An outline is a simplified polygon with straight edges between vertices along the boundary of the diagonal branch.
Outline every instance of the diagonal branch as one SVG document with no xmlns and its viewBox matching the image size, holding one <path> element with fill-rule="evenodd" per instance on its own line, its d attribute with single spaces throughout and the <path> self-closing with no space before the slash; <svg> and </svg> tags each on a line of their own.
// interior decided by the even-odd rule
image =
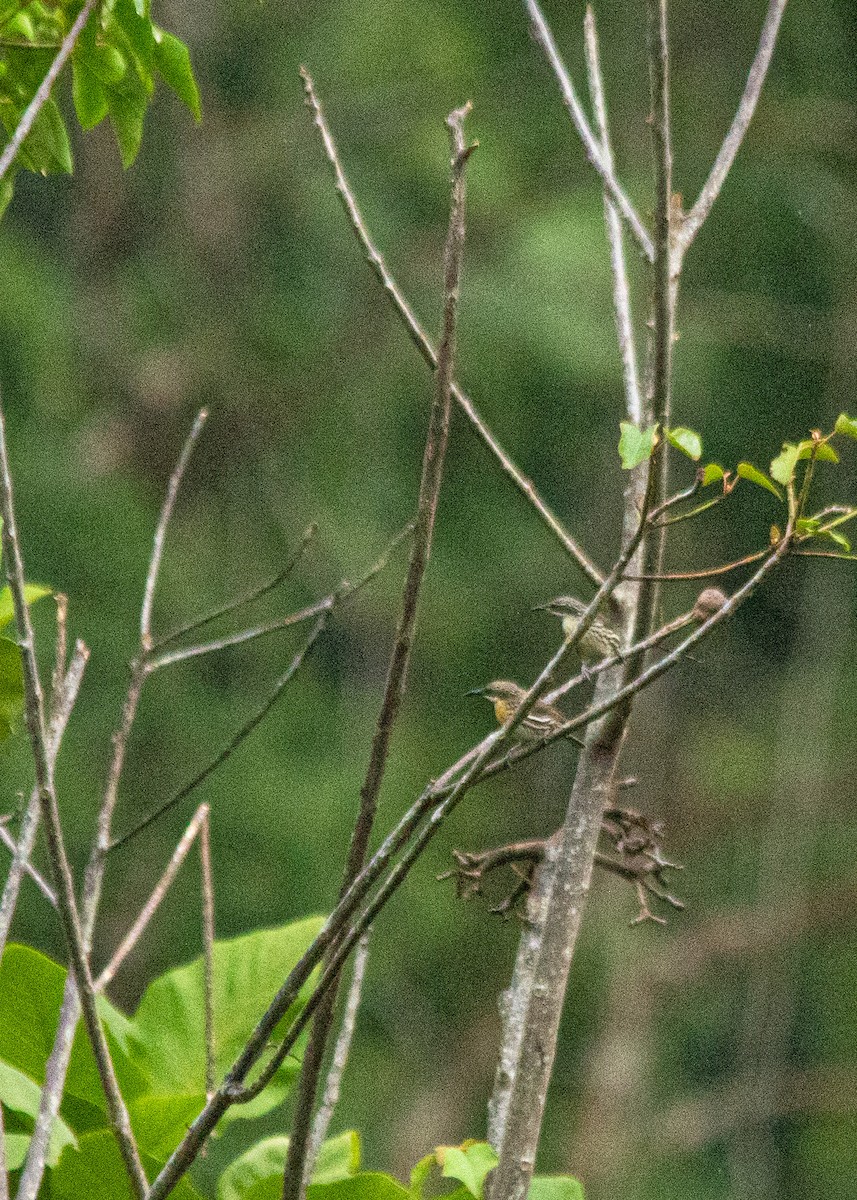
<svg viewBox="0 0 857 1200">
<path fill-rule="evenodd" d="M 320 135 L 325 153 L 334 173 L 335 185 L 352 228 L 371 268 L 424 360 L 433 371 L 438 367 L 437 352 L 372 240 L 341 164 L 336 146 L 315 92 L 312 78 L 306 68 L 300 68 L 308 103 Z M 531 480 L 522 473 L 497 440 L 465 392 L 453 381 L 451 385 L 451 394 L 485 445 L 495 457 L 503 471 L 531 504 L 568 554 L 596 586 L 601 584 L 603 575 L 537 492 Z"/>
<path fill-rule="evenodd" d="M 449 431 L 457 317 L 465 234 L 465 166 L 476 144 L 466 144 L 462 125 L 471 108 L 469 103 L 448 116 L 451 143 L 452 187 L 448 233 L 444 255 L 444 286 L 443 315 L 434 390 L 423 459 L 413 546 L 403 593 L 401 610 L 364 783 L 361 789 L 359 811 L 348 852 L 340 898 L 363 868 L 377 809 L 377 803 L 387 763 L 392 731 L 404 697 L 411 650 L 416 630 L 419 599 L 431 549 Z M 284 1174 L 283 1200 L 300 1200 L 308 1183 L 306 1158 L 310 1143 L 312 1114 L 327 1041 L 331 1030 L 338 989 L 338 979 L 333 982 L 318 1010 L 303 1061 Z"/>
<path fill-rule="evenodd" d="M 557 79 L 563 100 L 583 145 L 586 157 L 601 179 L 606 191 L 637 242 L 647 261 L 654 262 L 655 253 L 652 240 L 642 223 L 632 203 L 617 180 L 610 162 L 591 129 L 546 20 L 536 0 L 524 0 L 534 38 L 541 48 Z"/>
<path fill-rule="evenodd" d="M 770 0 L 769 6 L 756 53 L 736 114 L 706 181 L 697 199 L 681 226 L 677 239 L 680 252 L 684 253 L 693 241 L 707 217 L 727 177 L 753 117 L 773 54 L 780 24 L 788 0 Z"/>
</svg>

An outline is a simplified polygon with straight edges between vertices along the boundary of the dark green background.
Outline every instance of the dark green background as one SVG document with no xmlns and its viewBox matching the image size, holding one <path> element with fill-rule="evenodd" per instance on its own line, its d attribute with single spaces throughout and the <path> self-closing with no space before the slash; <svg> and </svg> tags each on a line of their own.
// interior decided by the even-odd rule
<svg viewBox="0 0 857 1200">
<path fill-rule="evenodd" d="M 311 68 L 371 229 L 421 316 L 436 329 L 447 194 L 446 112 L 473 99 L 468 235 L 459 342 L 459 375 L 497 435 L 596 559 L 607 565 L 616 551 L 622 480 L 615 449 L 622 406 L 599 190 L 516 3 L 428 0 L 239 5 L 155 4 L 154 17 L 188 41 L 201 84 L 205 120 L 199 128 L 164 90 L 151 110 L 138 163 L 124 175 L 108 128 L 76 139 L 73 179 L 21 177 L 0 233 L 0 357 L 28 576 L 69 593 L 72 630 L 93 652 L 59 771 L 60 798 L 76 862 L 83 861 L 123 692 L 153 527 L 165 482 L 197 407 L 213 409 L 171 530 L 155 619 L 163 631 L 277 571 L 311 518 L 321 523 L 317 544 L 286 590 L 261 608 L 272 617 L 305 603 L 364 566 L 413 511 L 431 381 L 358 253 L 337 201 L 296 78 L 299 62 Z M 639 701 L 626 762 L 641 781 L 633 803 L 665 818 L 689 911 L 662 929 L 627 929 L 635 899 L 622 887 L 597 881 L 574 970 L 539 1168 L 580 1172 L 592 1200 L 837 1200 L 852 1195 L 855 1172 L 855 902 L 855 573 L 846 563 L 790 565 L 699 653 Z M 686 265 L 676 353 L 675 418 L 701 431 L 709 458 L 767 464 L 782 442 L 855 410 L 857 127 L 854 4 L 792 0 L 762 104 L 728 183 Z M 379 924 L 358 1034 L 337 1123 L 363 1131 L 368 1164 L 403 1172 L 436 1143 L 482 1134 L 498 1034 L 497 997 L 509 977 L 518 932 L 434 881 L 451 852 L 549 832 L 563 813 L 575 756 L 565 748 L 470 796 Z M 327 909 L 335 893 L 384 678 L 404 555 L 341 617 L 266 725 L 197 796 L 211 801 L 221 936 Z M 462 693 L 500 674 L 528 682 L 555 647 L 556 627 L 529 606 L 584 582 L 457 415 L 406 703 L 396 733 L 380 818 L 385 829 L 422 785 L 489 728 L 490 712 Z M 299 638 L 285 635 L 159 674 L 145 693 L 120 800 L 119 828 L 166 795 L 219 746 L 290 657 Z M 763 2 L 673 5 L 675 186 L 692 202 L 728 125 L 759 35 Z M 624 0 L 598 11 L 615 149 L 623 181 L 648 221 L 652 204 L 643 5 Z M 673 541 L 672 568 L 705 567 L 758 547 L 778 513 L 772 497 L 748 485 Z M 190 865 L 113 989 L 116 1000 L 132 1007 L 148 977 L 199 952 L 198 869 Z M 98 945 L 106 954 L 141 903 L 191 811 L 190 803 L 116 860 Z M 17 934 L 60 955 L 59 929 L 37 894 L 25 891 Z M 548 15 L 582 91 L 581 5 L 552 5 Z M 716 919 L 731 914 L 752 950 L 692 966 Z M 810 928 L 797 940 L 775 932 L 760 953 L 754 903 Z M 1 758 L 7 808 L 29 779 L 23 737 Z M 667 616 L 683 610 L 695 589 L 673 584 L 663 596 Z M 854 499 L 854 453 L 846 454 L 835 497 Z M 50 659 L 51 607 L 43 601 L 38 618 L 46 664 Z M 831 888 L 843 889 L 824 921 L 812 915 Z M 635 267 L 636 314 L 644 313 L 644 278 Z M 729 1100 L 748 1072 L 759 1092 Z M 687 460 L 675 463 L 675 482 L 692 478 Z"/>
</svg>

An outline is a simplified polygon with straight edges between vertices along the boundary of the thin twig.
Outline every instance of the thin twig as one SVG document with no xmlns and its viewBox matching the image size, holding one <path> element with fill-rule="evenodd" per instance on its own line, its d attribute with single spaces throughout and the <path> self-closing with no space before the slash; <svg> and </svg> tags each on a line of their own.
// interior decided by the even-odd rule
<svg viewBox="0 0 857 1200">
<path fill-rule="evenodd" d="M 199 846 L 201 873 L 203 955 L 204 980 L 204 1000 L 206 1067 L 206 1098 L 210 1099 L 216 1087 L 216 1056 L 214 990 L 214 949 L 215 935 L 214 890 L 210 840 L 210 810 L 208 806 L 201 806 L 204 810 L 200 828 Z"/>
<path fill-rule="evenodd" d="M 369 949 L 369 932 L 361 937 L 355 953 L 352 978 L 340 1028 L 325 1086 L 322 1102 L 315 1116 L 306 1161 L 305 1178 L 308 1182 L 312 1175 L 319 1151 L 326 1137 L 339 1097 L 342 1078 L 348 1059 L 356 1025 Z"/>
<path fill-rule="evenodd" d="M 239 597 L 167 634 L 153 642 L 152 650 L 160 650 L 165 646 L 204 627 L 213 622 L 253 603 L 275 589 L 288 578 L 307 550 L 318 531 L 317 522 L 311 522 L 304 531 L 294 552 L 284 568 L 269 580 Z"/>
<path fill-rule="evenodd" d="M 35 843 L 40 817 L 40 806 L 38 788 L 33 788 L 18 831 L 18 838 L 0 904 L 0 959 L 5 947 L 17 903 L 23 870 L 29 870 L 29 859 Z M 48 745 L 51 762 L 55 762 L 64 732 L 76 700 L 89 652 L 83 642 L 78 641 L 74 654 L 59 690 L 54 690 L 52 701 L 53 710 L 48 731 Z M 54 904 L 57 900 L 54 890 L 49 888 Z"/>
<path fill-rule="evenodd" d="M 49 99 L 51 90 L 70 55 L 92 12 L 100 0 L 87 0 L 62 42 L 57 53 L 36 92 L 0 156 L 0 181 L 4 178 L 18 153 L 25 139 L 30 132 L 39 114 Z"/>
<path fill-rule="evenodd" d="M 140 616 L 140 644 L 144 653 L 148 653 L 152 645 L 151 623 L 154 598 L 167 530 L 175 504 L 183 476 L 196 443 L 208 418 L 208 411 L 204 408 L 199 411 L 189 434 L 185 441 L 176 466 L 171 474 L 154 537 L 152 554 L 144 590 L 144 594 Z"/>
<path fill-rule="evenodd" d="M 677 238 L 681 254 L 686 251 L 706 219 L 724 183 L 747 131 L 755 111 L 772 57 L 781 21 L 788 0 L 770 0 L 769 6 L 754 60 L 735 116 L 708 177 L 696 201 L 682 223 Z"/>
<path fill-rule="evenodd" d="M 399 617 L 365 779 L 361 789 L 359 810 L 350 844 L 340 892 L 340 899 L 363 867 L 377 811 L 377 805 L 387 763 L 393 728 L 404 697 L 411 651 L 415 635 L 421 589 L 430 556 L 450 424 L 451 392 L 455 361 L 455 337 L 465 234 L 465 166 L 476 144 L 466 144 L 462 125 L 470 110 L 469 103 L 451 113 L 447 120 L 451 141 L 452 184 L 448 233 L 444 253 L 444 291 L 442 324 L 435 381 L 423 459 L 413 543 Z M 301 1200 L 308 1178 L 306 1158 L 311 1140 L 313 1107 L 336 1002 L 339 982 L 334 980 L 318 1010 L 301 1069 L 284 1172 L 282 1200 Z"/>
<path fill-rule="evenodd" d="M 330 602 L 319 618 L 301 649 L 277 681 L 266 699 L 235 733 L 221 751 L 164 802 L 155 808 L 127 831 L 112 840 L 108 847 L 108 852 L 128 843 L 193 792 L 219 768 L 243 742 L 265 717 L 302 664 L 326 626 L 337 605 L 346 601 L 384 569 L 390 556 L 397 546 L 413 529 L 409 524 L 393 539 L 381 556 L 355 584 L 344 582 L 337 591 L 327 598 Z"/>
<path fill-rule="evenodd" d="M 36 868 L 28 860 L 23 860 L 23 870 L 32 880 L 42 894 L 54 908 L 58 907 L 55 892 Z M 0 823 L 0 839 L 14 857 L 18 852 L 18 843 L 10 833 L 5 823 Z"/>
<path fill-rule="evenodd" d="M 371 268 L 424 360 L 433 371 L 437 368 L 437 352 L 371 238 L 341 163 L 337 149 L 319 101 L 316 95 L 312 78 L 304 67 L 300 72 L 307 98 L 307 103 L 320 134 L 325 154 L 333 170 L 336 188 L 353 231 Z M 561 544 L 564 550 L 597 587 L 603 581 L 603 575 L 578 543 L 566 530 L 558 518 L 538 493 L 532 481 L 522 473 L 497 440 L 465 392 L 454 380 L 451 386 L 452 395 L 480 438 L 497 460 L 501 468 L 530 503 Z"/>
<path fill-rule="evenodd" d="M 82 891 L 81 922 L 85 951 L 90 952 L 98 911 L 114 812 L 128 744 L 145 678 L 145 646 L 142 641 L 143 633 L 150 639 L 151 610 L 167 524 L 174 505 L 180 480 L 205 418 L 205 410 L 198 414 L 181 450 L 177 465 L 170 478 L 153 541 L 141 609 L 141 646 L 131 665 L 129 682 L 118 729 L 113 736 L 113 750 Z M 74 977 L 68 975 L 53 1046 L 46 1067 L 46 1080 L 40 1099 L 40 1106 L 19 1187 L 17 1200 L 35 1200 L 40 1190 L 53 1123 L 59 1108 L 81 1005 Z M 142 608 L 149 609 L 145 617 Z"/>
<path fill-rule="evenodd" d="M 536 0 L 523 0 L 530 19 L 533 35 L 546 57 L 555 75 L 563 100 L 583 145 L 585 156 L 600 177 L 605 188 L 619 213 L 625 221 L 644 255 L 650 262 L 654 262 L 655 252 L 652 240 L 639 217 L 632 203 L 620 185 L 589 124 L 546 20 Z"/>
<path fill-rule="evenodd" d="M 53 712 L 56 705 L 56 701 L 62 685 L 66 669 L 68 600 L 67 596 L 61 593 L 55 593 L 54 598 L 56 606 L 56 627 L 55 660 L 51 683 L 51 707 Z"/>
<path fill-rule="evenodd" d="M 679 581 L 698 580 L 720 576 L 763 559 L 770 551 L 770 546 L 729 563 L 713 568 L 709 568 L 696 571 L 638 574 L 629 574 L 624 577 L 632 581 Z M 791 554 L 806 553 L 792 549 Z"/>
<path fill-rule="evenodd" d="M 325 598 L 296 612 L 266 624 L 250 628 L 207 642 L 167 652 L 147 659 L 145 667 L 146 673 L 150 674 L 164 667 L 251 641 L 285 629 L 308 620 L 318 615 L 330 607 L 330 597 Z"/>
<path fill-rule="evenodd" d="M 148 1185 L 113 1065 L 107 1040 L 98 1016 L 82 926 L 76 902 L 74 881 L 64 845 L 44 718 L 44 699 L 36 661 L 34 636 L 25 594 L 25 576 L 18 536 L 3 411 L 0 406 L 0 491 L 2 495 L 3 553 L 7 580 L 12 594 L 22 662 L 25 696 L 25 718 L 34 761 L 36 781 L 55 889 L 72 972 L 81 998 L 86 1026 L 107 1103 L 111 1124 L 134 1193 L 142 1200 Z"/>
<path fill-rule="evenodd" d="M 122 964 L 137 943 L 154 916 L 172 884 L 195 839 L 210 807 L 204 803 L 198 807 L 176 847 L 164 871 L 136 919 L 95 982 L 95 990 L 100 993 L 107 988 Z"/>
<path fill-rule="evenodd" d="M 604 205 L 606 229 L 613 281 L 613 297 L 617 336 L 623 367 L 624 388 L 628 420 L 640 426 L 643 417 L 633 325 L 630 306 L 630 297 L 621 221 L 605 185 Z M 594 13 L 591 5 L 587 5 L 584 21 L 585 47 L 589 88 L 603 160 L 607 169 L 613 173 L 614 163 L 607 117 L 603 78 L 600 65 L 598 39 Z"/>
</svg>

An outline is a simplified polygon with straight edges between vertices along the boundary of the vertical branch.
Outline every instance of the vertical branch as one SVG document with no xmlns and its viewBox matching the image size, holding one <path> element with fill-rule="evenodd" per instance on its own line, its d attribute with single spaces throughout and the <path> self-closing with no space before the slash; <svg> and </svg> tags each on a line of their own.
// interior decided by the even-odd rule
<svg viewBox="0 0 857 1200">
<path fill-rule="evenodd" d="M 671 373 L 675 298 L 674 289 L 677 284 L 679 259 L 673 263 L 671 239 L 672 207 L 672 157 L 670 124 L 669 69 L 666 0 L 647 0 L 649 69 L 651 98 L 651 124 L 654 154 L 655 201 L 652 356 L 649 391 L 654 420 L 668 425 L 670 419 L 671 399 Z"/>
<path fill-rule="evenodd" d="M 0 901 L 0 960 L 7 940 L 18 898 L 22 876 L 27 869 L 35 841 L 40 817 L 40 806 L 38 789 L 34 787 L 21 823 L 11 865 Z M 68 670 L 59 687 L 54 686 L 53 711 L 47 735 L 50 764 L 55 762 L 63 734 L 76 699 L 85 666 L 89 656 L 89 649 L 79 641 Z"/>
<path fill-rule="evenodd" d="M 354 958 L 353 973 L 340 1029 L 325 1086 L 322 1101 L 314 1119 L 304 1174 L 304 1186 L 308 1186 L 321 1147 L 326 1137 L 339 1098 L 341 1082 L 347 1062 L 356 1025 L 369 949 L 369 932 L 360 938 Z"/>
<path fill-rule="evenodd" d="M 199 844 L 201 873 L 204 984 L 206 1071 L 206 1097 L 210 1100 L 216 1088 L 216 1059 L 214 993 L 214 942 L 215 938 L 214 915 L 214 895 L 210 840 L 210 808 L 205 804 L 201 823 Z"/>
<path fill-rule="evenodd" d="M 423 460 L 413 545 L 403 593 L 401 610 L 365 779 L 360 794 L 360 806 L 346 861 L 340 896 L 344 895 L 364 865 L 387 761 L 392 732 L 405 692 L 410 655 L 415 634 L 420 593 L 430 555 L 449 430 L 455 359 L 455 338 L 465 231 L 465 166 L 476 144 L 466 145 L 462 125 L 471 108 L 469 104 L 451 113 L 447 120 L 452 144 L 452 189 L 448 232 L 444 253 L 444 295 L 442 325 L 433 394 Z M 311 1135 L 313 1109 L 326 1046 L 332 1024 L 338 988 L 338 979 L 328 990 L 318 1010 L 303 1062 L 284 1175 L 283 1200 L 299 1200 L 306 1183 L 306 1161 Z M 302 75 L 315 110 L 321 113 L 307 72 Z"/>
<path fill-rule="evenodd" d="M 145 677 L 145 638 L 150 638 L 151 611 L 166 531 L 184 470 L 207 417 L 205 409 L 199 412 L 185 443 L 169 483 L 156 530 L 144 591 L 140 625 L 141 633 L 140 651 L 131 666 L 131 677 L 124 704 L 119 728 L 113 736 L 113 753 L 92 847 L 84 878 L 80 920 L 84 951 L 88 959 L 94 932 L 110 841 L 112 822 L 127 747 Z M 52 1125 L 58 1111 L 70 1058 L 75 1030 L 81 1007 L 76 974 L 70 973 L 67 979 L 54 1043 L 46 1068 L 46 1081 L 42 1091 L 36 1124 L 19 1186 L 17 1200 L 34 1200 L 40 1190 Z"/>
<path fill-rule="evenodd" d="M 6 438 L 4 415 L 0 406 L 0 499 L 3 521 L 3 551 L 7 580 L 12 594 L 21 653 L 25 692 L 25 718 L 34 761 L 37 789 L 61 920 L 69 954 L 71 969 L 81 998 L 85 1022 L 107 1102 L 111 1122 L 133 1191 L 142 1200 L 148 1186 L 131 1127 L 130 1119 L 119 1088 L 105 1035 L 98 1017 L 83 931 L 76 903 L 74 883 L 64 844 L 54 783 L 53 768 L 44 725 L 44 699 L 36 661 L 34 634 L 25 597 L 25 577 L 18 536 Z"/>
<path fill-rule="evenodd" d="M 613 281 L 613 298 L 618 342 L 622 361 L 627 416 L 630 421 L 639 425 L 643 419 L 636 352 L 622 227 L 619 215 L 605 186 L 604 197 L 605 222 Z M 594 12 L 591 5 L 587 5 L 584 23 L 585 47 L 589 87 L 604 164 L 612 171 L 614 162 L 607 118 L 603 79 L 600 64 L 598 40 Z"/>
</svg>

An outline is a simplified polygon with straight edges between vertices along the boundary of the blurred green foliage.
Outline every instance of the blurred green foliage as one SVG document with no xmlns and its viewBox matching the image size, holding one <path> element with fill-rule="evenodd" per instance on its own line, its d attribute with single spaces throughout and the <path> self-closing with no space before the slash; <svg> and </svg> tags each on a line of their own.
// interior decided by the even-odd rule
<svg viewBox="0 0 857 1200">
<path fill-rule="evenodd" d="M 71 137 L 76 173 L 42 179 L 21 175 L 0 230 L 0 358 L 28 576 L 69 593 L 72 629 L 94 652 L 59 765 L 60 799 L 76 864 L 84 860 L 134 643 L 143 579 L 162 488 L 198 406 L 213 407 L 171 530 L 155 617 L 163 632 L 277 571 L 311 518 L 322 532 L 301 570 L 258 614 L 280 616 L 360 570 L 413 511 L 431 382 L 353 244 L 302 100 L 297 64 L 311 68 L 369 226 L 423 320 L 436 324 L 447 195 L 446 112 L 473 99 L 468 231 L 459 343 L 459 375 L 499 438 L 597 560 L 608 563 L 617 547 L 622 483 L 615 448 L 622 403 L 600 195 L 517 4 L 465 0 L 332 0 L 326 6 L 231 4 L 156 4 L 154 16 L 189 44 L 206 118 L 198 128 L 167 94 L 155 96 L 136 166 L 125 174 L 105 126 Z M 665 817 L 689 910 L 666 930 L 624 928 L 636 908 L 618 884 L 597 880 L 575 965 L 539 1169 L 579 1173 L 591 1198 L 844 1200 L 853 1194 L 855 933 L 855 572 L 844 563 L 793 563 L 688 663 L 639 700 L 626 759 L 638 807 Z M 848 0 L 792 0 L 764 97 L 732 174 L 685 266 L 676 352 L 675 420 L 698 430 L 716 462 L 770 462 L 781 445 L 854 409 L 857 11 Z M 337 1128 L 360 1128 L 369 1165 L 405 1172 L 431 1146 L 482 1132 L 499 1026 L 495 999 L 508 980 L 518 932 L 433 881 L 454 847 L 475 848 L 552 830 L 566 802 L 575 754 L 567 747 L 473 793 L 380 923 Z M 211 802 L 220 937 L 326 910 L 335 895 L 386 667 L 404 564 L 399 560 L 341 617 L 266 723 L 199 795 Z M 457 416 L 406 704 L 397 732 L 379 820 L 385 828 L 421 786 L 486 730 L 486 713 L 461 695 L 498 674 L 529 681 L 554 647 L 555 627 L 527 609 L 584 583 Z M 208 758 L 255 703 L 299 643 L 286 635 L 161 672 L 143 697 L 117 821 L 130 823 Z M 761 0 L 676 7 L 672 18 L 676 186 L 692 201 L 732 117 L 764 14 Z M 642 6 L 623 3 L 597 9 L 618 171 L 641 212 L 652 208 Z M 696 522 L 675 528 L 671 567 L 708 567 L 764 544 L 779 504 L 747 487 Z M 130 1010 L 151 976 L 198 953 L 198 879 L 189 865 L 111 995 Z M 174 813 L 113 865 L 98 947 L 99 963 L 128 926 L 191 810 Z M 25 890 L 15 933 L 58 956 L 60 931 L 39 895 Z M 552 5 L 547 14 L 582 91 L 581 5 Z M 760 1089 L 733 1110 L 719 1102 L 669 1126 L 674 1107 L 750 1076 Z M 30 784 L 24 738 L 0 747 L 8 808 Z M 232 1126 L 199 1169 L 202 1183 L 243 1143 Z M 750 948 L 706 953 L 729 914 Z M 664 614 L 682 612 L 697 590 L 683 583 L 663 589 Z M 47 672 L 53 624 L 46 601 L 33 611 Z M 757 945 L 748 932 L 767 928 L 748 906 L 780 914 L 779 932 Z M 644 277 L 634 266 L 635 313 L 645 316 Z M 674 481 L 690 481 L 694 464 L 675 454 Z M 57 101 L 71 115 L 70 79 Z M 678 966 L 701 960 L 689 983 Z"/>
</svg>

